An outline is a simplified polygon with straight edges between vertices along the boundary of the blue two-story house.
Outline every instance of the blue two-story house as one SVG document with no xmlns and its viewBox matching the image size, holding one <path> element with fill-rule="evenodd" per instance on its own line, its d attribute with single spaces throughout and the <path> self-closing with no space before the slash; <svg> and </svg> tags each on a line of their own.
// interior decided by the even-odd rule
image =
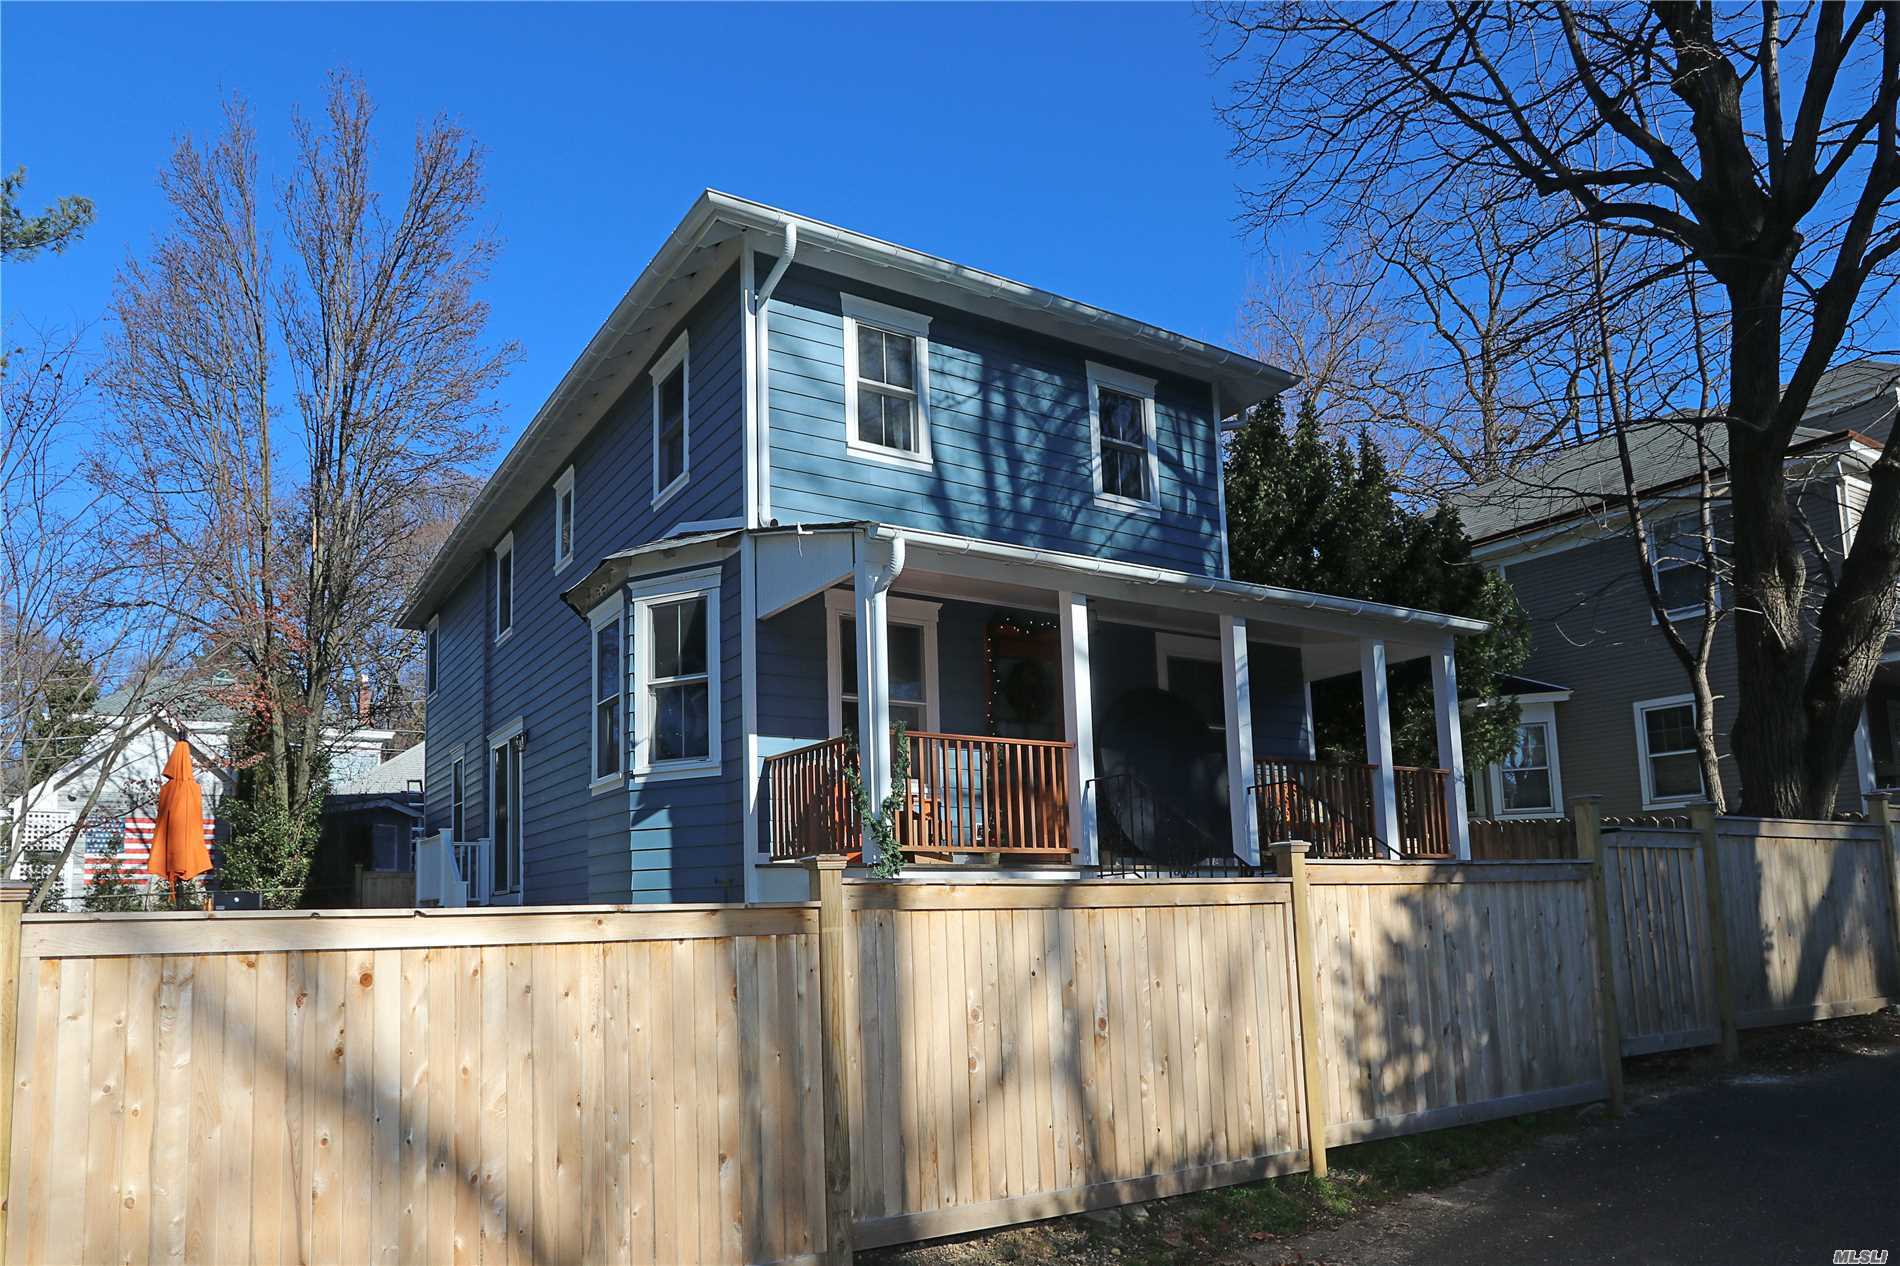
<svg viewBox="0 0 1900 1266">
<path fill-rule="evenodd" d="M 1444 615 L 1236 582 L 1227 577 L 1220 447 L 1221 423 L 1289 386 L 1290 376 L 1259 361 L 963 265 L 724 194 L 699 197 L 486 484 L 411 596 L 403 623 L 427 634 L 427 821 L 476 901 L 537 903 L 770 899 L 804 893 L 797 858 L 815 851 L 876 850 L 853 811 L 846 775 L 856 770 L 876 802 L 895 787 L 897 843 L 917 873 L 1023 872 L 1062 877 L 1135 869 L 1258 864 L 1262 835 L 1301 835 L 1348 854 L 1465 852 L 1453 639 L 1483 626 Z M 1385 702 L 1386 664 L 1430 656 L 1439 698 L 1440 770 L 1395 769 Z M 1315 765 L 1308 681 L 1355 670 L 1366 682 L 1367 762 Z"/>
</svg>

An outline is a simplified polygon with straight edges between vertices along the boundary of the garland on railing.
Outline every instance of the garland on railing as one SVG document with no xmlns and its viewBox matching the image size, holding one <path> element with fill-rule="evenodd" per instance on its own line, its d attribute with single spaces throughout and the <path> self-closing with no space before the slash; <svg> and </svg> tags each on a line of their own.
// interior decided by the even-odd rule
<svg viewBox="0 0 1900 1266">
<path fill-rule="evenodd" d="M 876 844 L 877 856 L 869 871 L 878 878 L 896 878 L 901 872 L 905 860 L 897 842 L 896 819 L 905 807 L 909 797 L 910 751 L 906 727 L 901 721 L 893 726 L 892 737 L 893 762 L 891 788 L 882 805 L 874 812 L 858 765 L 847 761 L 843 767 L 846 784 L 863 825 Z"/>
</svg>

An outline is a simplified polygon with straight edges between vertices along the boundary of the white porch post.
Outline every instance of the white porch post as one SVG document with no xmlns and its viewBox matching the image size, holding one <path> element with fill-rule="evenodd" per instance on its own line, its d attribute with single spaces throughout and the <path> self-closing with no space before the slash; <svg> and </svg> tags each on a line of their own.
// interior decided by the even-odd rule
<svg viewBox="0 0 1900 1266">
<path fill-rule="evenodd" d="M 1390 718 L 1389 714 L 1386 645 L 1382 639 L 1367 638 L 1360 641 L 1360 668 L 1364 706 L 1367 762 L 1373 766 L 1372 779 L 1374 830 L 1381 842 L 1394 853 L 1399 849 L 1396 787 Z"/>
<path fill-rule="evenodd" d="M 1093 866 L 1098 863 L 1097 803 L 1094 784 L 1093 711 L 1089 643 L 1088 603 L 1086 595 L 1067 591 L 1058 594 L 1063 680 L 1064 737 L 1075 745 L 1070 757 L 1070 830 L 1079 865 Z"/>
<path fill-rule="evenodd" d="M 886 589 L 888 582 L 865 548 L 860 550 L 854 573 L 854 618 L 858 683 L 858 735 L 860 750 L 860 776 L 874 810 L 883 804 L 891 789 L 891 759 L 888 670 L 889 666 Z M 867 825 L 864 838 L 864 861 L 868 864 L 877 860 L 875 840 Z"/>
<path fill-rule="evenodd" d="M 1227 761 L 1233 846 L 1236 855 L 1250 866 L 1259 866 L 1260 854 L 1257 817 L 1251 810 L 1248 790 L 1253 781 L 1254 760 L 1251 727 L 1252 717 L 1246 623 L 1241 617 L 1221 616 L 1219 623 L 1224 691 Z"/>
<path fill-rule="evenodd" d="M 1439 766 L 1449 771 L 1448 804 L 1450 840 L 1454 856 L 1460 860 L 1470 860 L 1470 846 L 1466 777 L 1462 748 L 1461 719 L 1456 676 L 1454 639 L 1448 633 L 1432 657 L 1432 676 Z"/>
</svg>

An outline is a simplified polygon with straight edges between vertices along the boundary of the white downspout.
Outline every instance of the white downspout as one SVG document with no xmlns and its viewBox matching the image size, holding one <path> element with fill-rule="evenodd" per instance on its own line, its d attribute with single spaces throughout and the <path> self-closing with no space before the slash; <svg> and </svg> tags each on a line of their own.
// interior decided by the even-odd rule
<svg viewBox="0 0 1900 1266">
<path fill-rule="evenodd" d="M 762 526 L 773 523 L 772 510 L 769 405 L 769 322 L 768 305 L 779 283 L 795 257 L 798 245 L 798 223 L 788 218 L 784 225 L 784 241 L 782 251 L 754 299 L 755 363 L 757 367 L 753 464 L 756 471 L 756 522 Z"/>
</svg>

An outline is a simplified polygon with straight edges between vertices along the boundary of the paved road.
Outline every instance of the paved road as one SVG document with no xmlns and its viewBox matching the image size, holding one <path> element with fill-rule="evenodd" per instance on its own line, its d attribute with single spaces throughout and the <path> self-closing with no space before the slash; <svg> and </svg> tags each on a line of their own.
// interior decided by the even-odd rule
<svg viewBox="0 0 1900 1266">
<path fill-rule="evenodd" d="M 1362 1220 L 1282 1245 L 1257 1260 L 1319 1262 L 1334 1266 L 1592 1263 L 1829 1266 L 1835 1249 L 1886 1248 L 1900 1266 L 1900 1049 L 1832 1062 L 1791 1077 L 1744 1073 L 1725 1082 L 1638 1099 L 1627 1119 L 1549 1141 L 1510 1166 L 1453 1188 L 1405 1199 Z"/>
</svg>

